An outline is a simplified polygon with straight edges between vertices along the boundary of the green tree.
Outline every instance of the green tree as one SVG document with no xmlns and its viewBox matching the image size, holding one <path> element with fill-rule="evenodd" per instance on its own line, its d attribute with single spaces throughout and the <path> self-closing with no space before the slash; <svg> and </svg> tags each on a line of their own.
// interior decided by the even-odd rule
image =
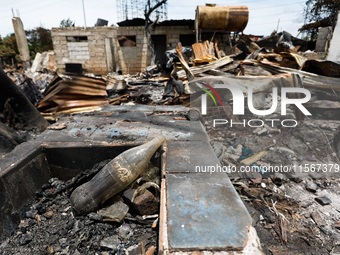
<svg viewBox="0 0 340 255">
<path fill-rule="evenodd" d="M 0 58 L 2 63 L 5 64 L 11 64 L 12 62 L 12 60 L 17 61 L 19 56 L 19 54 L 16 42 L 15 36 L 14 34 L 10 34 L 3 38 L 0 37 Z"/>
<path fill-rule="evenodd" d="M 14 33 L 3 38 L 0 37 L 0 58 L 5 59 L 10 58 L 14 58 L 18 53 L 18 51 L 15 37 Z"/>
<path fill-rule="evenodd" d="M 340 0 L 308 0 L 304 9 L 305 24 L 298 30 L 302 32 L 304 31 L 310 34 L 312 38 L 315 38 L 319 27 L 323 27 L 332 26 L 334 30 L 336 24 L 337 18 L 338 13 L 340 9 Z"/>
<path fill-rule="evenodd" d="M 46 51 L 53 50 L 53 45 L 51 35 L 51 31 L 42 27 L 37 27 L 37 28 L 30 30 L 25 31 L 26 33 L 29 48 L 31 57 L 33 60 L 37 52 L 42 52 Z M 11 58 L 19 59 L 17 57 L 19 53 L 16 42 L 15 33 L 7 36 L 3 38 L 0 37 L 0 58 L 5 60 Z"/>
<path fill-rule="evenodd" d="M 37 27 L 37 28 L 30 30 L 26 31 L 26 34 L 30 52 L 31 58 L 35 56 L 37 52 L 42 52 L 46 51 L 53 50 L 53 45 L 51 35 L 51 31 L 42 27 Z"/>
<path fill-rule="evenodd" d="M 70 18 L 66 18 L 68 19 L 63 19 L 60 23 L 60 27 L 71 27 L 75 25 L 75 22 L 70 20 Z"/>
</svg>

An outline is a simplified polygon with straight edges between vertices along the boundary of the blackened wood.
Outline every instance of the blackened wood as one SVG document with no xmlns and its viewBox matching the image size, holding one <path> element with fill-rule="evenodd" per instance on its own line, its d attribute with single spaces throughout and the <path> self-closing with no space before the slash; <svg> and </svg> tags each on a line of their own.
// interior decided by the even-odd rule
<svg viewBox="0 0 340 255">
<path fill-rule="evenodd" d="M 6 74 L 0 66 L 0 112 L 3 112 L 5 122 L 10 126 L 19 129 L 42 131 L 45 130 L 48 125 L 48 123 L 34 106 L 24 94 L 19 87 L 16 86 L 13 82 Z"/>
</svg>

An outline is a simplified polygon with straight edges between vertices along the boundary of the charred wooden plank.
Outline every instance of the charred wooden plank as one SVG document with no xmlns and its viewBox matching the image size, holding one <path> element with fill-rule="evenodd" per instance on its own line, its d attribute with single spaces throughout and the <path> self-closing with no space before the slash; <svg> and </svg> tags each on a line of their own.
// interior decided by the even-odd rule
<svg viewBox="0 0 340 255">
<path fill-rule="evenodd" d="M 220 67 L 224 66 L 234 61 L 228 56 L 222 58 L 208 64 L 199 66 L 193 67 L 190 68 L 188 65 L 188 67 L 192 75 L 195 75 L 206 72 L 212 69 L 216 69 Z M 177 75 L 179 79 L 181 79 L 185 78 L 186 74 L 184 70 L 179 70 L 181 71 L 177 71 Z"/>
<path fill-rule="evenodd" d="M 13 127 L 20 129 L 31 130 L 35 130 L 40 132 L 46 129 L 49 124 L 37 110 L 29 100 L 23 93 L 19 87 L 14 84 L 12 80 L 8 77 L 0 66 L 0 91 L 1 89 L 0 98 L 0 112 L 4 112 L 5 117 L 5 121 Z"/>
</svg>

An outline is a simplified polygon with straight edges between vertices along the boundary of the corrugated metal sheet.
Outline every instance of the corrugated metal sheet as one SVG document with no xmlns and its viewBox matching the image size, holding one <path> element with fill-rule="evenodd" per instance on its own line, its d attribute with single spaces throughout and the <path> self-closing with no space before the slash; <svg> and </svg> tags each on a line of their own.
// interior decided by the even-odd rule
<svg viewBox="0 0 340 255">
<path fill-rule="evenodd" d="M 102 106 L 108 104 L 106 86 L 106 82 L 102 79 L 83 76 L 63 76 L 65 77 L 56 76 L 46 89 L 44 93 L 44 96 L 37 105 L 38 110 L 44 114 L 48 114 L 69 113 L 93 110 L 99 109 Z"/>
</svg>

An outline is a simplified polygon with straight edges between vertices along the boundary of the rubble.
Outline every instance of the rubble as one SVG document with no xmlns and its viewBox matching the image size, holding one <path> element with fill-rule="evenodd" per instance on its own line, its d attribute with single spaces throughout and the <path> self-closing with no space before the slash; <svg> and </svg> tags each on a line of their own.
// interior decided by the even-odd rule
<svg viewBox="0 0 340 255">
<path fill-rule="evenodd" d="M 85 93 L 77 88 L 78 78 L 67 79 L 64 75 L 55 75 L 51 82 L 51 75 L 55 70 L 53 63 L 53 53 L 49 52 L 38 54 L 31 69 L 30 78 L 44 94 L 38 105 L 38 109 L 52 120 L 57 115 L 93 110 L 99 110 L 102 105 L 109 104 L 119 104 L 134 101 L 139 104 L 184 104 L 188 102 L 188 95 L 193 93 L 187 81 L 199 77 L 224 76 L 228 77 L 251 76 L 259 77 L 266 76 L 275 78 L 281 74 L 289 74 L 294 73 L 300 75 L 304 87 L 312 90 L 314 96 L 319 97 L 327 95 L 329 103 L 325 102 L 318 102 L 318 98 L 313 97 L 309 104 L 312 109 L 318 111 L 322 108 L 329 108 L 330 104 L 334 110 L 331 114 L 335 114 L 337 106 L 336 95 L 332 92 L 338 93 L 337 78 L 337 63 L 318 59 L 308 59 L 302 50 L 306 49 L 303 41 L 293 38 L 288 32 L 274 33 L 272 37 L 272 47 L 264 43 L 267 38 L 254 42 L 246 35 L 241 35 L 235 42 L 238 48 L 234 55 L 227 55 L 219 49 L 218 43 L 212 41 L 196 42 L 191 48 L 178 46 L 176 50 L 166 52 L 168 59 L 167 68 L 173 68 L 171 74 L 156 64 L 146 68 L 144 73 L 135 76 L 110 74 L 100 77 L 105 83 L 107 87 L 92 87 L 92 92 L 87 91 L 86 96 L 92 97 L 92 99 L 85 97 Z M 87 80 L 88 84 L 95 82 L 99 85 L 99 80 L 90 80 L 88 76 L 81 79 Z M 291 44 L 287 50 L 278 48 L 279 45 L 286 45 Z M 65 83 L 75 88 L 72 92 L 65 88 Z M 48 76 L 44 75 L 44 70 L 49 70 Z M 64 82 L 57 83 L 61 77 Z M 63 94 L 68 94 L 68 98 L 64 98 Z M 268 48 L 260 48 L 264 45 Z M 330 118 L 336 119 L 336 115 Z M 36 74 L 40 72 L 40 77 Z M 263 134 L 267 133 L 263 129 Z"/>
<path fill-rule="evenodd" d="M 75 216 L 73 212 L 69 197 L 73 190 L 86 180 L 96 174 L 110 160 L 105 160 L 75 177 L 67 181 L 63 181 L 56 178 L 50 179 L 48 184 L 44 185 L 43 189 L 37 192 L 36 196 L 33 202 L 27 210 L 18 227 L 12 237 L 4 240 L 0 247 L 1 253 L 6 254 L 76 254 L 101 253 L 106 252 L 120 254 L 125 254 L 137 245 L 142 245 L 145 250 L 154 250 L 157 245 L 157 231 L 151 227 L 155 218 L 159 217 L 157 215 L 152 218 L 144 217 L 132 205 L 128 205 L 120 196 L 116 196 L 106 207 L 94 212 L 81 216 Z M 150 214 L 155 212 L 152 205 L 144 204 L 144 213 L 151 209 Z M 145 181 L 140 181 L 140 184 L 135 183 L 131 189 L 136 189 L 146 183 Z M 152 173 L 154 166 L 150 163 L 150 175 L 154 175 Z"/>
<path fill-rule="evenodd" d="M 307 190 L 313 192 L 314 194 L 317 190 L 317 185 L 313 182 L 312 181 L 308 181 L 306 184 L 306 188 Z"/>
<path fill-rule="evenodd" d="M 31 102 L 36 100 L 35 93 L 36 91 L 30 80 L 24 80 L 21 84 L 28 85 L 22 87 L 28 88 L 27 92 L 34 91 L 29 95 L 33 95 L 30 99 L 25 95 L 24 90 L 15 84 L 13 80 L 8 77 L 2 68 L 0 68 L 0 85 L 1 89 L 0 100 L 0 156 L 9 152 L 15 148 L 19 144 L 31 139 L 48 127 L 48 123 L 40 114 Z M 33 90 L 29 89 L 29 88 L 33 88 Z"/>
<path fill-rule="evenodd" d="M 222 165 L 239 169 L 246 166 L 256 170 L 252 173 L 228 173 L 253 218 L 253 225 L 257 231 L 266 254 L 295 254 L 312 252 L 322 254 L 339 248 L 337 241 L 340 237 L 339 226 L 338 171 L 340 152 L 340 109 L 339 63 L 323 59 L 313 52 L 307 52 L 306 42 L 293 37 L 288 32 L 276 33 L 255 43 L 246 34 L 237 38 L 230 50 L 231 54 L 226 51 L 222 51 L 216 41 L 197 42 L 190 47 L 184 47 L 179 43 L 177 48 L 166 52 L 169 61 L 164 69 L 157 65 L 147 67 L 144 73 L 125 75 L 111 73 L 101 77 L 81 76 L 69 76 L 54 73 L 53 64 L 46 70 L 46 58 L 37 55 L 30 74 L 18 76 L 15 71 L 7 73 L 17 85 L 23 87 L 30 100 L 45 117 L 51 121 L 64 114 L 72 114 L 91 111 L 100 111 L 102 106 L 110 104 L 114 105 L 127 104 L 170 105 L 178 104 L 192 107 L 189 114 L 183 119 L 200 120 L 204 123 L 216 154 Z M 268 118 L 277 120 L 277 122 L 266 122 L 264 117 L 256 115 L 257 121 L 262 121 L 263 125 L 239 129 L 234 127 L 226 126 L 215 128 L 210 121 L 213 115 L 201 116 L 201 108 L 190 101 L 190 95 L 204 91 L 214 92 L 209 84 L 236 84 L 248 99 L 248 88 L 253 88 L 252 100 L 253 108 L 259 111 L 269 110 L 275 99 L 272 92 L 273 86 L 309 89 L 312 98 L 304 105 L 313 115 L 305 118 L 298 115 L 296 109 L 287 108 L 288 117 L 298 121 L 298 125 L 293 129 L 285 128 L 280 117 L 282 98 L 277 96 L 277 109 Z M 78 224 L 92 224 L 99 222 L 109 229 L 107 222 L 122 222 L 127 221 L 156 223 L 152 220 L 141 216 L 157 214 L 159 199 L 158 189 L 154 187 L 145 188 L 143 192 L 137 192 L 137 187 L 129 189 L 111 206 L 85 217 L 85 223 L 73 222 L 71 231 L 80 231 Z M 108 236 L 98 242 L 101 250 L 119 251 L 122 246 L 122 240 L 130 238 L 132 227 L 125 231 L 122 227 L 118 232 L 125 232 L 119 240 L 110 229 Z M 20 135 L 14 131 L 7 132 L 7 128 L 0 128 L 0 140 L 5 153 L 12 150 L 21 142 Z M 226 103 L 222 108 L 214 107 L 216 116 L 243 123 L 232 111 L 234 104 L 230 95 L 223 99 Z M 56 217 L 54 208 L 51 208 L 42 213 L 37 210 L 31 210 L 21 228 L 26 229 L 25 225 L 35 221 L 52 219 Z M 34 242 L 32 234 L 19 231 L 15 237 L 19 247 Z M 265 170 L 273 166 L 290 167 L 297 171 L 279 171 L 273 174 Z M 60 248 L 48 246 L 47 251 L 51 253 L 65 249 L 65 241 L 59 239 Z M 129 247 L 131 254 L 146 249 L 139 243 Z M 319 165 L 336 171 L 325 173 L 314 169 Z M 245 107 L 245 122 L 250 119 L 249 107 Z M 62 130 L 66 125 L 49 126 L 49 129 Z M 156 247 L 150 245 L 153 241 L 147 244 L 148 251 L 151 255 Z M 128 215 L 132 208 L 139 216 Z M 86 232 L 82 238 L 88 241 Z M 52 59 L 53 54 L 46 54 Z"/>
<path fill-rule="evenodd" d="M 339 80 L 335 76 L 338 63 L 332 63 L 321 60 L 311 60 L 293 49 L 283 52 L 270 52 L 265 49 L 257 49 L 246 43 L 242 46 L 248 51 L 248 56 L 232 69 L 223 68 L 229 71 L 228 78 L 236 74 L 240 76 L 255 75 L 254 83 L 259 83 L 262 78 L 260 73 L 272 78 L 284 74 L 297 74 L 301 80 L 300 86 L 307 88 L 312 92 L 312 98 L 306 106 L 312 113 L 312 117 L 299 123 L 299 127 L 291 131 L 285 129 L 278 125 L 272 127 L 268 125 L 256 128 L 219 127 L 215 128 L 208 124 L 210 119 L 222 115 L 204 116 L 203 121 L 214 146 L 218 143 L 219 147 L 215 151 L 222 165 L 239 168 L 243 165 L 248 165 L 257 170 L 257 174 L 242 174 L 228 173 L 243 200 L 251 209 L 255 227 L 260 238 L 265 254 L 310 254 L 311 250 L 317 254 L 325 253 L 337 247 L 336 239 L 340 236 L 333 223 L 339 219 L 338 211 L 339 207 L 331 200 L 338 195 L 338 177 L 337 170 L 331 174 L 326 175 L 317 171 L 308 171 L 304 174 L 296 172 L 288 173 L 280 172 L 271 174 L 263 170 L 272 165 L 283 166 L 305 165 L 307 167 L 316 163 L 327 164 L 339 167 L 338 137 L 340 121 L 337 109 L 339 101 Z M 269 109 L 265 102 L 268 98 L 269 108 L 272 100 L 265 90 L 259 90 L 263 92 L 252 95 L 257 109 Z M 321 211 L 314 212 L 317 206 L 332 206 L 332 220 Z M 309 224 L 302 218 L 306 211 L 312 212 L 311 216 L 319 230 Z M 222 83 L 223 77 L 213 78 L 214 72 L 210 72 L 207 81 Z M 320 235 L 321 241 L 316 241 L 308 233 L 311 231 Z M 242 157 L 247 147 L 252 153 L 246 153 L 246 158 Z M 249 67 L 255 68 L 251 72 Z M 241 87 L 246 84 L 237 84 Z M 217 75 L 222 76 L 220 71 Z M 273 44 L 273 49 L 277 46 Z"/>
<path fill-rule="evenodd" d="M 133 201 L 133 205 L 136 209 L 141 215 L 147 215 L 158 214 L 159 208 L 159 201 L 157 197 L 149 191 L 146 189 L 144 192 L 136 196 L 134 200 Z"/>
<path fill-rule="evenodd" d="M 335 148 L 331 145 L 336 133 L 340 121 L 324 121 L 316 122 L 309 120 L 303 124 L 291 131 L 280 128 L 281 132 L 273 133 L 272 137 L 260 136 L 250 128 L 242 129 L 238 128 L 218 129 L 209 126 L 207 130 L 213 144 L 226 149 L 216 151 L 222 165 L 227 166 L 234 165 L 237 169 L 242 166 L 243 154 L 250 159 L 255 155 L 264 151 L 269 147 L 268 154 L 255 162 L 251 161 L 253 169 L 258 169 L 258 175 L 255 182 L 253 175 L 232 172 L 228 174 L 248 208 L 253 218 L 253 225 L 257 231 L 265 254 L 274 254 L 278 253 L 291 254 L 310 254 L 310 250 L 318 254 L 327 253 L 327 250 L 337 246 L 336 241 L 340 234 L 333 226 L 339 218 L 339 207 L 333 200 L 338 201 L 338 173 L 329 175 L 315 171 L 290 173 L 284 171 L 272 172 L 260 172 L 270 165 L 283 166 L 311 164 L 323 163 L 338 166 L 338 156 L 334 154 Z M 317 242 L 310 233 L 316 233 L 321 237 Z M 311 216 L 317 227 L 309 222 Z M 248 151 L 242 152 L 242 148 L 249 148 Z M 323 210 L 319 206 L 328 208 Z M 307 244 L 305 240 L 309 240 Z"/>
<path fill-rule="evenodd" d="M 113 201 L 111 205 L 105 208 L 100 209 L 97 213 L 97 215 L 102 216 L 99 218 L 103 221 L 108 222 L 118 222 L 118 223 L 123 221 L 129 210 L 129 206 L 125 204 L 123 200 L 118 197 L 116 200 L 118 201 Z"/>
<path fill-rule="evenodd" d="M 327 197 L 324 196 L 320 197 L 316 197 L 315 200 L 320 204 L 323 206 L 331 204 L 331 200 Z"/>
</svg>

